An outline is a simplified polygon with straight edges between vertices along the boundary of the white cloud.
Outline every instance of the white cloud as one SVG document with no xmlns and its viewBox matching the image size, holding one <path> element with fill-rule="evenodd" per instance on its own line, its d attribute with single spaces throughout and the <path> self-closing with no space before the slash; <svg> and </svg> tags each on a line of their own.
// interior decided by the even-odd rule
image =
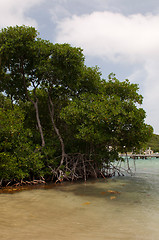
<svg viewBox="0 0 159 240">
<path fill-rule="evenodd" d="M 59 3 L 57 4 L 50 9 L 50 11 L 51 17 L 53 22 L 58 22 L 60 18 L 71 16 L 69 11 L 62 5 Z"/>
<path fill-rule="evenodd" d="M 84 48 L 86 54 L 94 56 L 101 56 L 106 57 L 113 61 L 126 61 L 128 60 L 132 62 L 141 61 L 145 60 L 145 56 L 149 56 L 159 54 L 159 44 L 158 46 L 159 38 L 159 16 L 147 15 L 145 16 L 140 14 L 127 16 L 117 13 L 112 13 L 107 11 L 105 12 L 95 12 L 89 15 L 75 16 L 75 15 L 71 18 L 64 19 L 59 22 L 58 27 L 58 31 L 56 40 L 59 42 L 69 42 L 75 45 L 80 46 Z"/>
<path fill-rule="evenodd" d="M 18 0 L 0 0 L 0 28 L 7 27 L 5 26 L 23 25 L 23 24 L 27 25 L 31 25 L 37 27 L 37 23 L 34 19 L 30 18 L 25 15 L 26 11 L 27 11 L 31 8 L 37 6 L 37 5 L 42 3 L 44 0 L 24 0 L 26 1 Z"/>
<path fill-rule="evenodd" d="M 61 20 L 58 24 L 56 41 L 61 43 L 66 42 L 70 43 L 75 46 L 81 46 L 84 50 L 84 54 L 87 56 L 102 58 L 106 59 L 113 63 L 123 65 L 123 70 L 128 66 L 135 70 L 133 74 L 130 74 L 130 79 L 134 82 L 141 83 L 142 87 L 142 93 L 144 97 L 144 107 L 147 113 L 147 123 L 152 124 L 156 133 L 159 133 L 159 113 L 158 109 L 159 95 L 159 78 L 158 80 L 159 72 L 158 62 L 159 56 L 159 15 L 146 14 L 148 15 L 137 14 L 126 16 L 119 13 L 114 13 L 106 11 L 104 12 L 93 12 L 95 13 L 79 16 L 74 15 L 70 18 Z"/>
</svg>

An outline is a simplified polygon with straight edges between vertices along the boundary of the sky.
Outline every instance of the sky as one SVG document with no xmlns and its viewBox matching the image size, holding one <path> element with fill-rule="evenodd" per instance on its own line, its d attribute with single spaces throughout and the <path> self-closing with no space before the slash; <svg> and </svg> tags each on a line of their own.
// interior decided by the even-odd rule
<svg viewBox="0 0 159 240">
<path fill-rule="evenodd" d="M 154 129 L 154 133 L 159 134 L 159 62 L 159 0 L 81 0 L 4 0 L 0 0 L 0 29 L 9 26 L 21 25 L 34 26 L 40 34 L 41 38 L 48 40 L 54 43 L 68 43 L 72 46 L 81 47 L 85 56 L 85 64 L 92 67 L 97 65 L 102 73 L 102 77 L 106 79 L 111 72 L 115 73 L 117 78 L 121 81 L 129 79 L 131 83 L 135 83 L 139 84 L 139 93 L 143 95 L 144 99 L 142 107 L 146 112 L 146 123 L 152 125 Z"/>
</svg>

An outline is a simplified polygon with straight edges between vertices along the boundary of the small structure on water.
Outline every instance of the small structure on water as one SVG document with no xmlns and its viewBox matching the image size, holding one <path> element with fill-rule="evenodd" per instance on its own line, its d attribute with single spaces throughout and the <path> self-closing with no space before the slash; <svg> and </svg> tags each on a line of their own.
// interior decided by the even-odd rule
<svg viewBox="0 0 159 240">
<path fill-rule="evenodd" d="M 127 153 L 127 155 L 126 154 L 122 154 L 119 156 L 123 157 L 127 156 L 128 158 L 136 159 L 140 159 L 155 158 L 159 158 L 159 153 L 154 153 L 153 150 L 152 151 L 150 147 L 142 153 L 136 154 L 135 154 L 131 152 L 132 153 Z"/>
<path fill-rule="evenodd" d="M 144 151 L 144 154 L 149 155 L 154 154 L 153 149 L 152 151 L 150 146 L 148 149 Z"/>
</svg>

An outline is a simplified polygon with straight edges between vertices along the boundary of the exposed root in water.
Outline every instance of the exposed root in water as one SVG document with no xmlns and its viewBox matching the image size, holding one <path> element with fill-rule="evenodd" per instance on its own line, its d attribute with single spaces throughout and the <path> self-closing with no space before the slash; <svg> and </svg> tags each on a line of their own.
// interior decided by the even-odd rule
<svg viewBox="0 0 159 240">
<path fill-rule="evenodd" d="M 93 178 L 91 177 L 97 178 L 99 177 L 108 178 L 112 177 L 116 175 L 120 176 L 124 176 L 124 171 L 131 174 L 130 169 L 131 168 L 125 169 L 123 168 L 119 165 L 115 166 L 110 162 L 105 159 L 101 162 L 104 162 L 99 164 L 97 162 L 92 159 L 91 160 L 89 155 L 77 153 L 78 154 L 65 154 L 64 160 L 62 165 L 55 169 L 50 166 L 49 167 L 52 173 L 52 179 L 56 179 L 56 183 L 61 182 L 65 180 L 73 181 L 77 180 L 82 179 L 86 182 L 88 178 Z M 60 160 L 60 155 L 59 158 Z"/>
<path fill-rule="evenodd" d="M 14 184 L 13 186 L 17 186 L 26 185 L 35 185 L 42 184 L 46 184 L 45 180 L 44 179 L 42 180 L 41 178 L 40 180 L 26 181 L 21 180 L 20 182 Z"/>
<path fill-rule="evenodd" d="M 46 184 L 46 182 L 44 178 L 42 176 L 42 179 L 29 181 L 25 180 L 27 181 L 22 180 L 18 182 L 15 181 L 15 183 L 12 181 L 9 182 L 4 186 L 7 187 L 10 185 L 14 187 L 16 187 L 26 185 L 35 185 L 42 184 Z"/>
<path fill-rule="evenodd" d="M 126 173 L 132 175 L 134 174 L 129 164 L 129 159 L 127 158 L 125 162 L 128 165 L 124 168 L 122 165 L 123 160 L 119 160 L 114 162 L 109 161 L 106 159 L 102 159 L 102 161 L 97 161 L 96 158 L 97 160 L 99 156 L 93 156 L 93 160 L 89 155 L 77 153 L 75 154 L 65 154 L 65 155 L 62 162 L 59 167 L 56 168 L 51 166 L 48 166 L 50 170 L 51 174 L 49 175 L 49 179 L 45 179 L 41 175 L 41 178 L 37 180 L 33 178 L 33 180 L 20 180 L 22 181 L 13 180 L 3 184 L 4 187 L 12 186 L 15 187 L 27 185 L 33 185 L 46 184 L 46 181 L 50 182 L 60 183 L 64 181 L 71 181 L 84 180 L 85 182 L 90 178 L 105 178 L 103 179 L 110 178 L 116 176 L 124 176 L 125 174 Z M 0 184 L 0 188 L 2 188 L 2 183 L 3 179 L 1 179 Z M 60 163 L 61 156 L 59 156 L 59 161 Z M 136 169 L 135 163 L 134 161 L 134 166 Z"/>
</svg>

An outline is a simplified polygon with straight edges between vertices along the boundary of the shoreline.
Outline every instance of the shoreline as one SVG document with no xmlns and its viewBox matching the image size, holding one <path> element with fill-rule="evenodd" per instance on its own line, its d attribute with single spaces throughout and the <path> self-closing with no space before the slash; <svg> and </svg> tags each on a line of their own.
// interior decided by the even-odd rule
<svg viewBox="0 0 159 240">
<path fill-rule="evenodd" d="M 92 184 L 100 181 L 103 180 L 107 182 L 109 180 L 107 179 L 112 179 L 110 178 L 91 178 L 86 181 L 88 182 L 86 182 L 83 180 L 79 180 L 71 182 L 69 181 L 57 182 L 59 183 L 54 182 L 50 182 L 33 185 L 29 185 L 13 186 L 15 185 L 11 186 L 1 187 L 0 190 L 0 194 L 12 194 L 23 191 L 27 191 L 39 189 L 43 189 L 45 190 L 54 188 L 59 187 L 61 187 L 69 185 L 73 185 L 83 183 L 91 182 Z"/>
</svg>

